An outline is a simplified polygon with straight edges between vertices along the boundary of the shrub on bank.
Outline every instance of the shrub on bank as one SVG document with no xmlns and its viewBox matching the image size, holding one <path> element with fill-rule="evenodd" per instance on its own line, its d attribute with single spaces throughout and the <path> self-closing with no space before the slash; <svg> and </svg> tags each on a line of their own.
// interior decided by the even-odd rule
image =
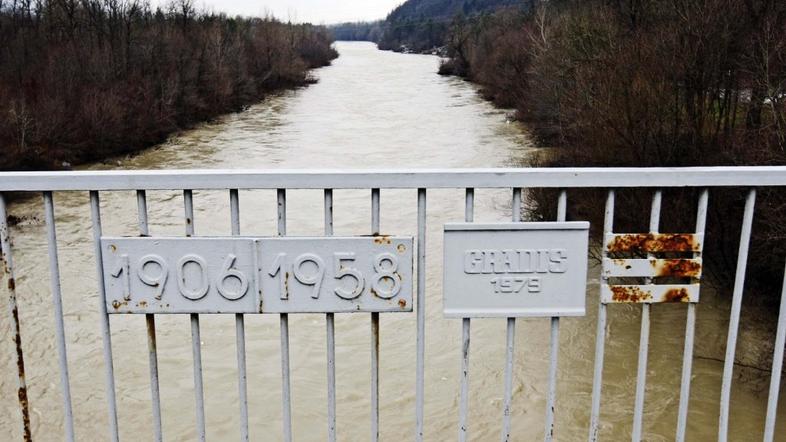
<svg viewBox="0 0 786 442">
<path fill-rule="evenodd" d="M 303 85 L 310 81 L 308 69 L 329 64 L 337 55 L 331 45 L 332 39 L 324 27 L 283 23 L 271 18 L 231 18 L 221 14 L 197 11 L 190 0 L 179 0 L 153 10 L 147 2 L 134 0 L 79 2 L 44 0 L 40 2 L 0 2 L 0 109 L 0 170 L 60 168 L 62 164 L 88 161 L 140 149 L 162 141 L 174 131 L 257 102 L 272 90 Z"/>
</svg>

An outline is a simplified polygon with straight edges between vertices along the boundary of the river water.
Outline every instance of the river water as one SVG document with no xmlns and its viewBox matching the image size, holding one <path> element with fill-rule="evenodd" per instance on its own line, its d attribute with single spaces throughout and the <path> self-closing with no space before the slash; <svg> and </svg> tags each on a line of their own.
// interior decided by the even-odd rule
<svg viewBox="0 0 786 442">
<path fill-rule="evenodd" d="M 92 169 L 225 168 L 323 168 L 500 167 L 517 165 L 538 150 L 524 128 L 480 98 L 474 86 L 461 80 L 436 76 L 437 57 L 379 52 L 371 43 L 336 43 L 341 56 L 330 66 L 313 72 L 320 82 L 307 88 L 279 93 L 246 110 L 178 134 L 163 144 L 135 155 L 87 167 Z M 108 433 L 104 380 L 88 195 L 84 192 L 55 194 L 63 298 L 76 432 L 78 440 L 106 440 Z M 41 200 L 16 203 L 11 211 L 22 220 L 13 228 L 17 281 L 34 434 L 37 440 L 62 440 L 63 419 Z M 428 222 L 425 437 L 434 442 L 456 438 L 461 323 L 441 315 L 441 230 L 443 222 L 463 220 L 463 190 L 429 191 Z M 563 442 L 585 439 L 589 417 L 599 268 L 590 268 L 586 318 L 562 319 L 555 437 Z M 648 383 L 644 420 L 645 441 L 673 441 L 677 410 L 686 308 L 682 305 L 653 306 Z M 408 440 L 414 435 L 415 314 L 381 314 L 380 429 L 382 440 Z M 293 315 L 290 320 L 294 439 L 317 442 L 326 439 L 326 364 L 324 315 Z M 368 314 L 336 315 L 337 431 L 341 440 L 365 440 L 370 434 L 370 323 Z M 120 437 L 128 441 L 152 437 L 150 398 L 144 317 L 127 315 L 111 317 Z M 630 435 L 639 333 L 638 306 L 610 306 L 602 407 L 602 440 L 626 440 Z M 250 429 L 252 440 L 280 440 L 282 431 L 279 328 L 278 315 L 247 315 L 246 326 Z M 234 321 L 232 315 L 202 315 L 201 325 L 208 440 L 230 440 L 239 438 Z M 173 440 L 193 440 L 195 422 L 189 317 L 158 315 L 157 324 L 164 437 Z M 543 318 L 517 321 L 512 440 L 542 441 L 548 366 L 549 321 Z M 703 292 L 699 314 L 687 440 L 715 440 L 722 363 L 701 356 L 723 352 L 729 305 Z M 473 320 L 470 374 L 471 392 L 469 433 L 472 440 L 494 440 L 499 437 L 503 387 L 505 320 Z M 766 402 L 766 375 L 738 371 L 732 394 L 731 440 L 753 440 L 761 438 Z M 19 436 L 11 335 L 7 313 L 1 324 L 0 432 L 12 438 Z M 343 236 L 370 233 L 370 199 L 367 191 L 335 191 L 335 233 Z M 288 234 L 322 235 L 322 194 L 318 190 L 288 192 Z M 271 191 L 240 191 L 242 234 L 275 235 L 275 194 Z M 416 191 L 382 191 L 382 233 L 405 235 L 416 234 Z M 181 192 L 150 192 L 148 198 L 151 235 L 184 235 L 183 201 Z M 195 192 L 195 227 L 197 235 L 227 235 L 230 231 L 228 194 L 217 192 Z M 135 198 L 132 192 L 102 193 L 104 232 L 110 235 L 137 235 Z M 510 191 L 476 191 L 476 221 L 510 220 Z M 786 404 L 781 400 L 779 431 L 786 432 Z"/>
</svg>

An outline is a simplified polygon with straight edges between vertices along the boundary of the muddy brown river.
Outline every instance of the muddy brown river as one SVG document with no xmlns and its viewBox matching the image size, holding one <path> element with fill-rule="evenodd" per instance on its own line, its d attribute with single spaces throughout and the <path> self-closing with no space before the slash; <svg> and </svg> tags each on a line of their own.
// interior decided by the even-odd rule
<svg viewBox="0 0 786 442">
<path fill-rule="evenodd" d="M 371 43 L 336 43 L 341 56 L 333 65 L 313 72 L 320 82 L 307 88 L 275 94 L 261 104 L 173 136 L 169 141 L 132 157 L 114 158 L 89 169 L 278 168 L 410 168 L 502 167 L 518 165 L 538 149 L 524 127 L 481 99 L 475 86 L 461 80 L 437 76 L 438 58 L 378 51 Z M 63 302 L 76 436 L 77 440 L 107 440 L 108 429 L 95 270 L 88 195 L 85 191 L 55 194 Z M 63 440 L 63 419 L 42 200 L 36 198 L 14 204 L 10 211 L 22 220 L 12 228 L 18 279 L 17 284 L 34 438 L 45 441 Z M 425 438 L 432 442 L 457 438 L 461 321 L 443 318 L 441 310 L 442 223 L 463 220 L 463 190 L 428 191 Z M 599 268 L 590 267 L 586 317 L 562 319 L 555 438 L 561 441 L 586 440 L 589 419 Z M 653 305 L 643 440 L 673 441 L 676 426 L 686 309 L 684 305 Z M 380 429 L 382 441 L 411 440 L 415 432 L 415 312 L 381 314 Z M 305 314 L 290 316 L 291 361 L 294 440 L 321 441 L 327 438 L 325 315 Z M 368 440 L 370 430 L 370 322 L 368 314 L 336 314 L 337 432 L 342 441 Z M 618 441 L 630 439 L 639 335 L 640 306 L 611 305 L 609 311 L 600 439 Z M 153 437 L 144 316 L 118 315 L 111 318 L 120 435 L 122 440 L 147 440 Z M 196 438 L 190 327 L 188 315 L 158 315 L 157 322 L 163 433 L 166 440 L 192 440 Z M 703 289 L 698 318 L 687 440 L 716 440 L 722 364 L 711 356 L 723 353 L 727 328 L 729 304 Z M 280 440 L 282 436 L 279 322 L 278 315 L 246 315 L 246 333 L 250 427 L 251 440 Z M 201 318 L 207 439 L 234 440 L 239 438 L 234 316 L 205 314 Z M 472 321 L 469 436 L 472 441 L 499 440 L 501 426 L 505 348 L 505 319 L 481 319 Z M 518 320 L 512 417 L 512 441 L 542 441 L 547 388 L 549 319 Z M 730 441 L 761 440 L 769 373 L 738 368 L 732 392 Z M 20 439 L 12 336 L 7 309 L 3 307 L 0 326 L 0 440 Z M 416 191 L 381 190 L 381 232 L 416 236 L 417 204 Z M 342 190 L 334 193 L 335 235 L 370 234 L 370 192 Z M 241 233 L 272 236 L 276 231 L 275 191 L 240 191 Z M 289 191 L 288 196 L 288 235 L 322 235 L 322 191 Z M 196 235 L 229 235 L 231 226 L 227 191 L 194 192 Z M 185 235 L 182 192 L 155 191 L 148 194 L 151 235 Z M 136 201 L 133 192 L 102 193 L 103 232 L 108 235 L 137 235 Z M 510 220 L 510 191 L 476 190 L 476 222 Z M 776 439 L 786 440 L 786 402 L 782 398 Z"/>
</svg>

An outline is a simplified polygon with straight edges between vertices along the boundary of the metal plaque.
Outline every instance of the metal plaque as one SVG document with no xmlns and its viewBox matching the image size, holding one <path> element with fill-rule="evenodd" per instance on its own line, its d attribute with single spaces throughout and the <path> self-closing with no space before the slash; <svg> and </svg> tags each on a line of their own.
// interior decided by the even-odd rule
<svg viewBox="0 0 786 442">
<path fill-rule="evenodd" d="M 109 313 L 286 313 L 309 312 L 367 312 L 412 311 L 412 237 L 369 236 L 365 237 L 284 237 L 262 238 L 234 237 L 212 238 L 165 238 L 145 237 L 123 238 L 104 237 L 101 241 L 107 309 Z"/>
<path fill-rule="evenodd" d="M 369 237 L 341 237 L 307 238 L 288 237 L 264 239 L 259 240 L 260 285 L 263 295 L 262 312 L 381 312 L 412 311 L 412 238 L 405 237 L 373 236 Z"/>
<path fill-rule="evenodd" d="M 249 313 L 258 312 L 260 308 L 260 298 L 256 274 L 255 240 L 251 238 L 156 238 L 152 237 L 122 238 L 105 237 L 101 239 L 107 309 L 108 313 Z"/>
<path fill-rule="evenodd" d="M 443 310 L 446 317 L 528 317 L 580 316 L 585 314 L 585 301 L 589 222 L 521 222 L 485 224 L 465 223 L 449 223 L 444 225 L 444 257 Z"/>
</svg>

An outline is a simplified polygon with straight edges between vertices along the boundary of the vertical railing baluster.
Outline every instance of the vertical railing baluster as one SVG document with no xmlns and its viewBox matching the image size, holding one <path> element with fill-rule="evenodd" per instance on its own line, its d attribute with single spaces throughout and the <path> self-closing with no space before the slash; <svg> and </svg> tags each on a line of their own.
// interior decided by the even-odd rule
<svg viewBox="0 0 786 442">
<path fill-rule="evenodd" d="M 288 313 L 280 313 L 280 320 L 281 363 L 282 373 L 282 406 L 283 440 L 286 442 L 291 442 L 292 438 L 291 413 L 290 365 L 289 336 Z M 277 208 L 278 236 L 286 236 L 286 189 L 277 189 Z"/>
<path fill-rule="evenodd" d="M 379 437 L 379 366 L 380 318 L 378 312 L 372 312 L 371 315 L 371 441 L 376 442 Z M 372 235 L 379 235 L 380 231 L 380 189 L 374 187 L 371 191 L 371 225 Z"/>
<path fill-rule="evenodd" d="M 602 382 L 602 376 L 605 348 L 607 308 L 605 303 L 599 301 L 599 306 L 597 322 L 593 381 L 590 424 L 588 441 L 592 442 L 596 442 L 598 438 Z M 601 240 L 602 257 L 606 258 L 608 254 L 605 247 L 603 246 L 605 235 L 613 231 L 615 190 L 609 190 L 607 196 L 605 207 L 604 224 Z M 601 281 L 604 284 L 608 283 L 608 277 L 602 274 Z"/>
<path fill-rule="evenodd" d="M 729 405 L 736 347 L 744 285 L 753 219 L 756 195 L 756 189 L 751 189 L 747 194 L 742 222 L 732 302 L 727 340 L 721 391 L 718 442 L 726 442 L 728 434 Z"/>
<path fill-rule="evenodd" d="M 780 304 L 773 358 L 771 370 L 771 376 L 765 423 L 764 438 L 764 442 L 772 442 L 775 434 L 775 424 L 776 420 L 782 369 L 783 368 L 784 348 L 786 344 L 786 272 L 785 270 Z"/>
<path fill-rule="evenodd" d="M 648 350 L 650 330 L 650 304 L 644 303 L 642 307 L 641 325 L 636 388 L 634 407 L 634 417 L 632 433 L 632 441 L 637 442 L 641 440 L 642 432 L 642 424 L 645 392 L 646 386 L 646 375 L 648 355 Z M 659 226 L 662 192 L 658 189 L 654 194 L 652 199 L 649 229 L 651 233 L 658 233 Z M 649 284 L 651 280 L 647 278 L 645 283 Z"/>
<path fill-rule="evenodd" d="M 240 414 L 240 423 L 241 441 L 249 441 L 248 408 L 247 389 L 246 351 L 245 346 L 245 334 L 244 315 L 241 313 L 235 313 L 236 342 L 236 348 L 238 372 L 238 383 Z M 231 232 L 233 236 L 240 236 L 240 222 L 239 193 L 238 189 L 230 189 L 230 206 Z"/>
<path fill-rule="evenodd" d="M 555 316 L 550 318 L 550 354 L 549 377 L 547 395 L 547 404 L 545 424 L 545 433 L 544 440 L 547 442 L 553 441 L 557 376 L 557 372 L 559 348 L 559 328 L 560 318 Z M 566 221 L 567 199 L 567 191 L 561 190 L 558 197 L 557 214 L 557 221 Z"/>
<path fill-rule="evenodd" d="M 161 417 L 159 379 L 157 353 L 157 344 L 155 326 L 155 314 L 145 314 L 147 337 L 150 381 L 154 438 L 155 441 L 159 442 L 163 441 L 162 421 Z M 149 236 L 149 228 L 146 195 L 145 190 L 137 190 L 136 194 L 137 198 L 138 220 L 139 231 L 142 236 Z"/>
<path fill-rule="evenodd" d="M 468 412 L 469 390 L 469 360 L 470 338 L 470 318 L 462 318 L 462 356 L 460 378 L 459 426 L 459 442 L 466 442 L 468 435 Z M 473 222 L 474 218 L 474 188 L 467 188 L 465 192 L 465 222 Z"/>
<path fill-rule="evenodd" d="M 506 327 L 506 359 L 504 381 L 503 416 L 503 428 L 501 440 L 504 442 L 510 441 L 511 411 L 513 373 L 515 342 L 515 334 L 516 318 L 508 317 Z M 512 222 L 521 222 L 521 188 L 514 188 L 512 192 Z"/>
<path fill-rule="evenodd" d="M 32 441 L 32 436 L 30 424 L 29 409 L 25 372 L 24 359 L 21 338 L 21 332 L 16 294 L 15 272 L 11 248 L 11 235 L 4 194 L 0 193 L 0 258 L 4 263 L 4 268 L 7 281 L 9 300 L 9 312 L 11 317 L 14 334 L 15 352 L 17 371 L 17 393 L 22 421 L 22 436 L 25 441 Z"/>
<path fill-rule="evenodd" d="M 336 385 L 335 362 L 335 320 L 334 313 L 328 312 L 326 315 L 326 334 L 327 356 L 327 398 L 328 412 L 327 416 L 328 424 L 328 442 L 336 442 Z M 327 236 L 333 236 L 333 194 L 332 189 L 324 189 L 324 234 Z"/>
<path fill-rule="evenodd" d="M 676 435 L 676 442 L 684 442 L 687 425 L 688 405 L 689 406 L 692 365 L 695 332 L 696 314 L 696 303 L 688 303 L 687 311 L 682 373 L 681 377 L 680 400 L 678 410 L 678 421 Z M 705 230 L 708 202 L 708 189 L 703 189 L 700 195 L 698 204 L 696 222 L 695 233 L 699 234 L 703 234 Z M 695 253 L 693 258 L 701 258 L 701 253 Z"/>
<path fill-rule="evenodd" d="M 102 230 L 99 195 L 98 191 L 90 191 L 91 215 L 93 227 L 93 236 L 96 262 L 99 305 L 99 309 L 103 346 L 103 352 L 106 375 L 106 386 L 111 440 L 115 442 L 119 441 L 113 362 L 110 325 L 105 298 L 105 288 L 101 242 Z"/>
<path fill-rule="evenodd" d="M 425 274 L 426 258 L 426 217 L 427 203 L 426 196 L 428 191 L 424 188 L 418 188 L 418 222 L 417 259 L 417 337 L 416 360 L 416 442 L 422 442 L 424 433 L 424 399 L 425 375 L 424 371 L 425 345 L 425 290 L 426 278 Z"/>
<path fill-rule="evenodd" d="M 45 208 L 45 214 L 47 230 L 48 250 L 50 273 L 50 288 L 53 302 L 55 323 L 56 341 L 58 352 L 64 416 L 64 423 L 66 440 L 74 440 L 73 416 L 65 335 L 62 302 L 60 277 L 58 253 L 52 192 L 43 192 Z"/>
<path fill-rule="evenodd" d="M 206 437 L 205 420 L 203 383 L 202 370 L 201 345 L 201 339 L 199 315 L 193 312 L 190 317 L 192 340 L 193 368 L 195 396 L 197 436 L 200 441 L 205 441 Z M 186 236 L 190 237 L 194 236 L 195 229 L 194 224 L 193 194 L 191 190 L 187 189 L 183 191 L 184 195 L 184 200 L 186 231 Z"/>
</svg>

